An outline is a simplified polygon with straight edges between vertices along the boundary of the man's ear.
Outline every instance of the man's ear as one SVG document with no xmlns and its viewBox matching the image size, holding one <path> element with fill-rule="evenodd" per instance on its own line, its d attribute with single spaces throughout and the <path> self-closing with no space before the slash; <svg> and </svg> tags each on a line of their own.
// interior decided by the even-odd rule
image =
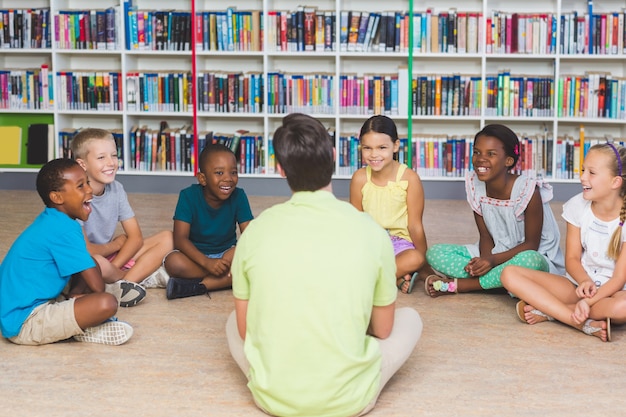
<svg viewBox="0 0 626 417">
<path fill-rule="evenodd" d="M 77 158 L 76 161 L 83 169 L 84 170 L 86 171 L 86 165 L 83 159 L 81 158 Z"/>
<path fill-rule="evenodd" d="M 280 176 L 284 178 L 286 178 L 286 174 L 281 165 L 277 161 L 276 165 L 276 169 Z"/>
</svg>

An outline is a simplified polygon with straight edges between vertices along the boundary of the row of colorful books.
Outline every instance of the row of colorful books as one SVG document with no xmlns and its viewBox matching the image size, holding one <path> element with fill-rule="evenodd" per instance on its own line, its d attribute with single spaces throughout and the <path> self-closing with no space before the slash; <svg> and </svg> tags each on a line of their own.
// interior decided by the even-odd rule
<svg viewBox="0 0 626 417">
<path fill-rule="evenodd" d="M 191 13 L 187 11 L 165 10 L 139 10 L 134 6 L 131 5 L 126 8 L 125 16 L 126 20 L 126 38 L 125 42 L 127 50 L 158 50 L 181 51 L 189 51 L 191 47 L 192 18 Z"/>
<path fill-rule="evenodd" d="M 485 80 L 487 90 L 485 108 L 486 116 L 504 116 L 509 117 L 513 116 L 538 117 L 552 117 L 554 113 L 554 99 L 553 95 L 554 89 L 554 79 L 546 76 L 512 76 L 509 71 L 502 71 L 495 75 L 488 75 Z"/>
<path fill-rule="evenodd" d="M 198 96 L 197 108 L 201 111 L 225 113 L 260 113 L 264 111 L 264 97 L 263 74 L 256 72 L 239 73 L 215 72 L 199 73 L 197 78 Z"/>
<path fill-rule="evenodd" d="M 0 9 L 0 48 L 11 49 L 51 48 L 50 27 L 50 12 L 49 8 L 33 8 L 25 9 Z"/>
<path fill-rule="evenodd" d="M 487 53 L 502 53 L 553 54 L 557 52 L 564 54 L 588 54 L 621 55 L 626 53 L 626 33 L 623 28 L 626 9 L 622 11 L 598 14 L 572 12 L 561 14 L 558 24 L 556 15 L 547 13 L 539 14 L 529 14 L 505 12 L 494 10 L 487 20 L 486 40 L 487 44 Z M 560 38 L 557 46 L 557 30 Z"/>
<path fill-rule="evenodd" d="M 44 64 L 39 68 L 10 70 L 12 69 L 0 69 L 0 109 L 29 110 L 48 110 L 53 109 L 54 105 L 53 89 L 50 87 L 52 84 L 52 75 L 49 71 L 48 65 Z"/>
<path fill-rule="evenodd" d="M 58 110 L 79 110 L 102 111 L 119 111 L 123 109 L 122 86 L 123 78 L 120 72 L 100 72 L 78 71 L 60 71 L 56 73 L 56 84 L 59 91 L 56 95 L 56 106 Z"/>
<path fill-rule="evenodd" d="M 196 49 L 202 51 L 262 51 L 262 12 L 258 10 L 248 10 L 240 11 L 233 7 L 229 7 L 224 11 L 209 11 L 197 12 L 195 17 L 196 45 Z"/>
<path fill-rule="evenodd" d="M 431 74 L 415 76 L 412 81 L 412 114 L 416 115 L 441 116 L 477 116 L 481 115 L 482 89 L 482 81 L 480 75 L 462 75 L 458 74 L 442 75 Z"/>
<path fill-rule="evenodd" d="M 341 114 L 361 114 L 365 115 L 374 114 L 399 115 L 400 90 L 398 73 L 392 74 L 370 75 L 344 75 L 340 76 L 340 92 L 339 109 Z"/>
<path fill-rule="evenodd" d="M 133 72 L 127 73 L 126 80 L 127 111 L 159 112 L 188 112 L 192 111 L 192 80 L 190 72 Z"/>
<path fill-rule="evenodd" d="M 336 99 L 334 90 L 335 77 L 331 74 L 296 74 L 277 72 L 268 73 L 267 100 L 267 113 L 284 113 L 299 112 L 323 114 L 334 114 Z"/>
<path fill-rule="evenodd" d="M 549 13 L 513 13 L 494 10 L 487 19 L 486 26 L 486 53 L 507 54 L 515 53 L 524 54 L 554 54 L 557 50 L 556 40 L 557 16 Z"/>
<path fill-rule="evenodd" d="M 560 53 L 565 54 L 588 54 L 621 55 L 626 54 L 626 31 L 624 31 L 624 25 L 626 18 L 626 7 L 620 11 L 601 14 L 580 14 L 576 12 L 566 13 L 562 15 L 559 29 L 561 38 L 560 49 Z"/>
<path fill-rule="evenodd" d="M 117 28 L 120 27 L 120 11 L 116 8 L 110 7 L 106 9 L 76 10 L 63 10 L 54 15 L 54 40 L 57 48 L 63 49 L 114 50 L 119 49 L 120 34 Z"/>
<path fill-rule="evenodd" d="M 622 147 L 626 145 L 626 138 L 596 137 L 588 137 L 580 136 L 576 138 L 572 136 L 567 135 L 558 137 L 554 146 L 554 151 L 556 155 L 556 164 L 553 178 L 558 179 L 579 179 L 582 171 L 582 162 L 590 147 L 599 143 L 611 142 Z"/>
<path fill-rule="evenodd" d="M 560 76 L 557 85 L 557 116 L 562 117 L 574 117 L 607 118 L 626 120 L 626 77 L 613 77 L 608 73 L 596 73 L 590 72 L 582 76 Z"/>
<path fill-rule="evenodd" d="M 183 126 L 179 128 L 169 128 L 165 122 L 158 128 L 150 128 L 146 126 L 133 126 L 129 133 L 129 170 L 148 171 L 166 171 L 193 172 L 195 167 L 195 154 L 193 133 L 189 126 Z"/>
</svg>

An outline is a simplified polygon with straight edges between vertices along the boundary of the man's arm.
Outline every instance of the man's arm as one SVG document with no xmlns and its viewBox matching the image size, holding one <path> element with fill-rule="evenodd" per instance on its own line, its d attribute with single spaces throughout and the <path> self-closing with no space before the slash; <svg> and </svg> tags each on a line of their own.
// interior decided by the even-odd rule
<svg viewBox="0 0 626 417">
<path fill-rule="evenodd" d="M 368 333 L 369 334 L 380 339 L 386 339 L 390 334 L 393 328 L 395 313 L 395 302 L 386 306 L 374 306 L 372 309 L 372 313 Z"/>
<path fill-rule="evenodd" d="M 237 324 L 239 334 L 242 340 L 245 340 L 247 322 L 246 320 L 247 316 L 248 300 L 244 300 L 235 298 L 235 308 Z"/>
</svg>

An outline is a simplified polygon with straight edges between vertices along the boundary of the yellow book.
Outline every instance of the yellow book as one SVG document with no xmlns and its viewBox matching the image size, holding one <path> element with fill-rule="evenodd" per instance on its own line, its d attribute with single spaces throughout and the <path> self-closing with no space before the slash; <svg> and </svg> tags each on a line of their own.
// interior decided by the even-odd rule
<svg viewBox="0 0 626 417">
<path fill-rule="evenodd" d="M 22 130 L 20 126 L 0 126 L 0 164 L 19 165 L 21 160 Z"/>
</svg>

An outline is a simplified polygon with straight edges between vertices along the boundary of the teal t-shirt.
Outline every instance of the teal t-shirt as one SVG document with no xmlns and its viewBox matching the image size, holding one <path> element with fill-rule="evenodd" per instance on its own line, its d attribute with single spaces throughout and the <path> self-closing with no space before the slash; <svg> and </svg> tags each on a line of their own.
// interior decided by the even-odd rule
<svg viewBox="0 0 626 417">
<path fill-rule="evenodd" d="M 250 364 L 249 387 L 257 402 L 271 414 L 285 416 L 344 416 L 357 414 L 374 398 L 379 388 L 381 358 L 378 341 L 366 334 L 373 306 L 385 306 L 394 303 L 397 293 L 395 282 L 395 259 L 391 243 L 385 231 L 366 214 L 358 211 L 348 203 L 337 200 L 330 191 L 296 192 L 290 200 L 266 210 L 250 224 L 239 240 L 232 267 L 234 297 L 248 301 L 247 328 L 244 350 Z"/>
<path fill-rule="evenodd" d="M 95 262 L 88 252 L 81 227 L 78 222 L 54 208 L 46 208 L 15 241 L 0 266 L 0 323 L 3 336 L 7 338 L 17 336 L 23 323 L 35 307 L 58 297 L 65 287 L 72 275 L 95 266 Z"/>
<path fill-rule="evenodd" d="M 221 253 L 236 244 L 236 225 L 252 220 L 253 216 L 247 197 L 243 189 L 237 188 L 218 210 L 210 206 L 206 201 L 203 194 L 203 187 L 198 184 L 193 184 L 180 192 L 174 216 L 174 220 L 182 221 L 191 224 L 189 240 L 203 253 L 207 255 Z"/>
</svg>

